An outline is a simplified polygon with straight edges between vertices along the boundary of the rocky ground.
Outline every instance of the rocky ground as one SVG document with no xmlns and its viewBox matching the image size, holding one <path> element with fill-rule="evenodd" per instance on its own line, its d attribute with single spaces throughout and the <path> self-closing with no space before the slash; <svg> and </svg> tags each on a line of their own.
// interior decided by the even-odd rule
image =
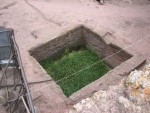
<svg viewBox="0 0 150 113">
<path fill-rule="evenodd" d="M 108 34 L 104 39 L 109 43 L 117 44 L 119 46 L 126 49 L 126 50 L 134 55 L 142 55 L 148 60 L 146 61 L 150 63 L 150 14 L 150 4 L 148 0 L 106 0 L 105 5 L 101 5 L 94 0 L 0 0 L 0 26 L 4 26 L 13 28 L 15 32 L 16 40 L 19 46 L 23 63 L 27 78 L 28 82 L 32 82 L 37 81 L 51 79 L 47 73 L 43 71 L 37 62 L 29 54 L 28 50 L 38 45 L 46 42 L 58 36 L 69 29 L 71 29 L 80 24 L 87 26 L 102 36 L 104 36 L 107 32 Z M 60 88 L 52 81 L 47 83 L 32 85 L 30 88 L 33 98 L 40 96 L 41 97 L 34 102 L 37 113 L 62 113 L 66 112 L 69 108 L 66 102 L 67 99 L 64 95 Z M 115 92 L 115 87 L 108 91 L 119 94 Z M 126 101 L 126 97 L 121 97 L 121 100 Z M 103 107 L 105 112 L 109 108 Z M 109 102 L 114 102 L 112 98 Z M 104 90 L 104 97 L 106 93 Z M 130 103 L 134 106 L 134 103 Z M 116 107 L 111 109 L 117 109 Z M 101 105 L 106 105 L 102 103 Z"/>
<path fill-rule="evenodd" d="M 108 91 L 103 91 L 101 90 L 97 92 L 91 97 L 84 99 L 80 102 L 75 105 L 74 106 L 74 110 L 72 110 L 66 113 L 149 113 L 150 111 L 150 107 L 149 109 L 150 103 L 150 65 L 146 65 L 143 70 L 138 71 L 136 70 L 131 72 L 128 78 L 123 80 L 119 83 L 119 85 L 114 86 L 110 86 Z"/>
</svg>

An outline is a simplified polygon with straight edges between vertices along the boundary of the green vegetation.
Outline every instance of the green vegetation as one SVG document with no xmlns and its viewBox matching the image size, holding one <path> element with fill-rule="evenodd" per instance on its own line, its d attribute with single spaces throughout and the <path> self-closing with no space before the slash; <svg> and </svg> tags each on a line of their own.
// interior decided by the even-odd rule
<svg viewBox="0 0 150 113">
<path fill-rule="evenodd" d="M 111 68 L 107 66 L 104 62 L 98 62 L 102 59 L 93 52 L 87 49 L 79 49 L 81 50 L 69 52 L 67 51 L 64 56 L 59 59 L 46 59 L 40 62 L 40 63 L 43 67 L 50 75 L 62 89 L 65 95 L 68 96 L 77 91 L 88 84 L 99 78 L 109 71 Z"/>
</svg>

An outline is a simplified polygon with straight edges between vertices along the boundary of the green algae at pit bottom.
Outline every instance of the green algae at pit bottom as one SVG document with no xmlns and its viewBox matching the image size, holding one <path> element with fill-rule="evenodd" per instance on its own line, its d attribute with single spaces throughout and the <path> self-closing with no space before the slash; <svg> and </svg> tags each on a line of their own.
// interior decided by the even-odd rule
<svg viewBox="0 0 150 113">
<path fill-rule="evenodd" d="M 54 59 L 48 58 L 41 61 L 40 63 L 50 76 L 54 79 L 56 83 L 60 86 L 64 93 L 67 97 L 85 86 L 101 77 L 108 72 L 108 71 L 112 69 L 103 61 L 102 62 L 102 58 L 92 51 L 88 49 L 81 49 L 77 51 L 73 51 L 69 52 L 70 51 L 65 52 L 65 55 L 58 59 Z"/>
</svg>

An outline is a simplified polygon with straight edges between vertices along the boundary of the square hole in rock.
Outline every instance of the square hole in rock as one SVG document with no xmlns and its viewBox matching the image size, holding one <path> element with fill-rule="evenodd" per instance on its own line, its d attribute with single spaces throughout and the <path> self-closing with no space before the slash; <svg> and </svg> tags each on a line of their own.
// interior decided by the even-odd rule
<svg viewBox="0 0 150 113">
<path fill-rule="evenodd" d="M 67 48 L 66 51 L 62 57 L 57 59 L 48 58 L 41 61 L 40 62 L 40 63 L 47 72 L 57 83 L 62 89 L 65 95 L 68 96 L 77 91 L 88 84 L 99 78 L 109 71 L 111 69 L 104 61 L 100 61 L 102 60 L 102 57 L 99 57 L 97 54 L 90 50 L 85 48 L 82 48 L 78 50 L 69 51 Z"/>
<path fill-rule="evenodd" d="M 64 34 L 37 47 L 33 48 L 29 51 L 32 56 L 38 61 L 47 72 L 55 81 L 61 88 L 67 97 L 79 90 L 90 83 L 96 80 L 104 75 L 110 70 L 121 64 L 123 62 L 127 60 L 133 56 L 122 50 L 122 49 L 115 45 L 110 44 L 110 45 L 106 44 L 105 42 L 98 34 L 83 26 L 80 26 L 76 28 L 72 30 L 71 30 Z"/>
</svg>

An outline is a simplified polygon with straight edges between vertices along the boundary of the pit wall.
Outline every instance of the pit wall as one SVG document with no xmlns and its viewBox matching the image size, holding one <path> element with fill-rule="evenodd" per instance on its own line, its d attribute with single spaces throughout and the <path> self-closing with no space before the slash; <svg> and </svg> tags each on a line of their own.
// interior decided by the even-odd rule
<svg viewBox="0 0 150 113">
<path fill-rule="evenodd" d="M 128 53 L 122 50 L 122 49 L 115 45 L 111 44 L 110 45 L 106 44 L 106 43 L 99 35 L 87 28 L 83 27 L 83 36 L 85 37 L 84 40 L 85 38 L 86 47 L 89 48 L 97 53 L 98 55 L 103 57 L 105 62 L 113 68 L 119 65 L 123 62 L 131 58 L 133 56 Z"/>
<path fill-rule="evenodd" d="M 46 43 L 35 48 L 33 48 L 29 51 L 31 56 L 32 56 L 38 61 L 40 61 L 47 58 L 55 58 L 60 57 L 64 53 L 66 49 L 76 49 L 80 47 L 86 47 L 94 51 L 100 56 L 101 56 L 106 59 L 104 60 L 109 66 L 113 68 L 119 65 L 123 62 L 127 60 L 133 56 L 129 54 L 124 51 L 120 50 L 122 49 L 118 47 L 113 45 L 107 45 L 103 39 L 99 35 L 87 28 L 83 26 L 79 26 L 72 30 L 71 30 L 64 34 L 47 42 Z M 113 54 L 116 53 L 117 51 L 117 54 Z"/>
<path fill-rule="evenodd" d="M 84 42 L 82 34 L 82 29 L 79 27 L 76 28 L 66 33 L 61 35 L 61 36 L 58 37 L 53 39 L 48 42 L 46 42 L 46 43 L 35 48 L 33 48 L 30 50 L 29 51 L 31 56 L 33 56 L 37 61 L 41 61 L 42 60 L 50 57 L 51 58 L 55 58 L 59 57 L 64 53 L 66 49 L 76 49 L 82 46 L 84 46 Z"/>
</svg>

